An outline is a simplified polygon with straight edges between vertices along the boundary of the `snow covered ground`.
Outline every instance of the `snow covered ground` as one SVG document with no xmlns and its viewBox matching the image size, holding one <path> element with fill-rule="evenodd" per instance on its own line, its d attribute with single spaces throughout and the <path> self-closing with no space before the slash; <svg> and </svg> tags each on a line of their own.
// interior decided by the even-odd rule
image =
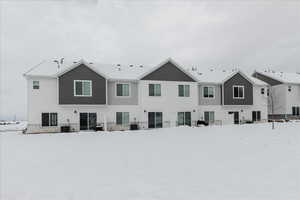
<svg viewBox="0 0 300 200">
<path fill-rule="evenodd" d="M 271 131 L 271 124 L 191 128 L 186 127 L 133 132 L 89 133 L 23 135 L 19 132 L 0 132 L 1 156 L 1 200 L 112 200 L 151 200 L 155 199 L 172 200 L 283 200 L 300 200 L 300 123 L 283 123 L 276 125 L 276 129 Z"/>
</svg>

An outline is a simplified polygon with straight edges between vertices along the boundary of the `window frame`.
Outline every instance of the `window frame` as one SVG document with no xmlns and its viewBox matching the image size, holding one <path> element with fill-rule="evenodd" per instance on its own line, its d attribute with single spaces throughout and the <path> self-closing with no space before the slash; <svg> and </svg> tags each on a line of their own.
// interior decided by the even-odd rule
<svg viewBox="0 0 300 200">
<path fill-rule="evenodd" d="M 203 114 L 204 118 L 203 116 L 204 121 L 209 122 L 210 123 L 211 122 L 215 122 L 215 111 L 204 111 Z M 205 113 L 208 113 L 209 120 L 207 121 L 205 119 Z M 213 121 L 211 118 L 211 114 L 213 114 Z"/>
<path fill-rule="evenodd" d="M 130 113 L 128 112 L 116 112 L 116 125 L 129 125 L 130 123 Z M 128 123 L 124 123 L 124 119 L 125 113 L 128 113 Z M 121 114 L 122 119 L 121 117 L 121 123 L 118 123 L 118 113 L 122 113 Z"/>
<path fill-rule="evenodd" d="M 92 84 L 92 80 L 74 80 L 73 87 L 73 93 L 75 97 L 92 97 L 92 87 L 93 89 Z M 89 82 L 90 84 L 90 95 L 85 95 L 83 94 L 84 92 L 83 93 L 84 89 L 84 85 L 83 83 L 85 82 Z M 82 84 L 82 95 L 77 95 L 76 92 L 76 84 L 77 82 L 81 82 Z"/>
<path fill-rule="evenodd" d="M 243 85 L 234 85 L 232 86 L 233 90 L 233 99 L 245 99 L 245 89 Z M 238 97 L 236 97 L 235 96 L 234 91 L 235 87 L 240 88 L 244 89 L 243 90 L 243 96 L 241 97 L 239 97 L 240 96 L 239 93 L 239 88 L 238 90 Z"/>
<path fill-rule="evenodd" d="M 56 112 L 42 112 L 41 115 L 41 126 L 44 127 L 57 127 L 58 125 L 58 113 Z M 43 115 L 46 114 L 48 115 L 48 123 L 45 125 L 44 126 L 43 119 Z M 53 123 L 53 118 L 55 115 L 56 117 L 53 124 L 52 121 Z"/>
<path fill-rule="evenodd" d="M 255 116 L 255 120 L 252 119 L 254 123 L 255 122 L 259 122 L 262 121 L 261 117 L 261 113 L 263 113 L 259 110 L 256 110 L 252 111 L 252 118 L 253 118 L 254 114 Z"/>
<path fill-rule="evenodd" d="M 131 83 L 120 82 L 116 82 L 115 85 L 115 97 L 122 98 L 126 98 L 131 97 Z M 122 96 L 119 96 L 118 93 L 118 85 L 122 85 L 122 93 L 123 93 L 123 85 L 128 85 L 128 96 L 125 96 L 122 94 Z"/>
<path fill-rule="evenodd" d="M 202 97 L 205 99 L 215 99 L 215 95 L 216 97 L 215 93 L 216 87 L 214 86 L 202 86 L 202 95 L 203 93 Z M 210 88 L 214 89 L 212 90 L 213 92 L 213 97 L 209 97 L 209 87 Z M 208 87 L 208 95 L 206 98 L 205 96 L 205 92 L 204 92 L 206 87 L 207 89 Z"/>
<path fill-rule="evenodd" d="M 180 84 L 177 86 L 178 90 L 178 97 L 190 97 L 190 85 L 188 84 Z M 183 96 L 180 96 L 180 87 L 183 87 Z M 188 90 L 188 94 L 187 96 L 187 92 Z"/>
<path fill-rule="evenodd" d="M 40 89 L 40 81 L 36 80 L 33 80 L 32 83 L 32 88 L 33 90 L 37 90 Z M 37 86 L 39 88 L 34 88 Z M 38 85 L 35 84 L 36 82 L 37 84 Z"/>
<path fill-rule="evenodd" d="M 161 83 L 149 83 L 148 86 L 148 96 L 151 97 L 161 97 L 162 95 L 162 88 Z M 154 89 L 154 94 L 152 95 L 150 95 L 150 85 L 153 85 Z M 156 88 L 157 90 L 156 85 L 159 85 L 160 86 L 160 90 L 159 95 L 156 95 Z"/>
</svg>

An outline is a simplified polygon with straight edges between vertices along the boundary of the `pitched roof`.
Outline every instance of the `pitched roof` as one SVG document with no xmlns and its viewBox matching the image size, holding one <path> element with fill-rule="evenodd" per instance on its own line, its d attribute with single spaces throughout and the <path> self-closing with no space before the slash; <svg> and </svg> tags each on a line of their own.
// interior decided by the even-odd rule
<svg viewBox="0 0 300 200">
<path fill-rule="evenodd" d="M 170 58 L 157 65 L 153 67 L 142 65 L 125 65 L 113 64 L 93 63 L 82 60 L 75 62 L 70 62 L 66 61 L 61 64 L 59 69 L 57 64 L 52 60 L 44 61 L 30 69 L 30 70 L 23 75 L 28 76 L 54 77 L 56 77 L 68 71 L 81 64 L 85 64 L 93 70 L 111 80 L 138 80 L 150 73 L 161 66 L 167 62 L 172 62 L 177 67 L 196 81 L 201 82 L 208 83 L 221 84 L 227 79 L 232 76 L 236 73 L 241 71 L 237 69 L 230 70 L 212 69 L 205 68 L 205 69 L 195 69 L 183 67 Z M 243 75 L 248 77 L 247 78 L 255 84 L 260 85 L 267 85 L 266 83 L 257 79 L 253 77 L 249 74 L 243 72 Z"/>
<path fill-rule="evenodd" d="M 271 70 L 264 70 L 260 71 L 255 71 L 257 72 L 264 75 L 269 77 L 273 79 L 284 83 L 299 84 L 300 84 L 300 73 L 282 72 Z"/>
<path fill-rule="evenodd" d="M 28 76 L 56 77 L 63 74 L 68 71 L 81 64 L 84 64 L 89 67 L 96 72 L 103 75 L 108 79 L 125 80 L 137 80 L 139 76 L 149 70 L 149 67 L 139 65 L 137 66 L 131 65 L 133 66 L 127 65 L 126 66 L 115 64 L 90 63 L 89 63 L 83 60 L 81 60 L 77 62 L 65 62 L 58 68 L 57 64 L 53 61 L 44 61 L 31 69 L 23 75 Z"/>
<path fill-rule="evenodd" d="M 199 82 L 208 83 L 221 84 L 225 82 L 228 79 L 237 73 L 240 73 L 251 82 L 254 84 L 259 85 L 266 85 L 268 84 L 256 78 L 252 77 L 250 73 L 246 73 L 238 69 L 227 70 L 215 69 L 207 69 L 209 68 L 203 69 L 198 69 L 194 68 L 188 70 L 197 78 Z"/>
<path fill-rule="evenodd" d="M 153 72 L 160 68 L 164 66 L 165 64 L 170 63 L 174 65 L 176 67 L 182 72 L 189 77 L 195 81 L 199 80 L 196 77 L 183 67 L 172 59 L 173 58 L 169 58 L 159 64 L 157 66 L 153 67 L 140 76 L 139 79 L 142 79 Z"/>
</svg>

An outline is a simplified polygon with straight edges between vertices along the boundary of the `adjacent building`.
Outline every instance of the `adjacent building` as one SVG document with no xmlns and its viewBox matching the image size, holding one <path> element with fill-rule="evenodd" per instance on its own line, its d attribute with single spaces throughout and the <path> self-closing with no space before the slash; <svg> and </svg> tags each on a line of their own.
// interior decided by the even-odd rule
<svg viewBox="0 0 300 200">
<path fill-rule="evenodd" d="M 195 125 L 199 120 L 214 124 L 225 124 L 263 121 L 267 121 L 268 109 L 267 84 L 238 70 L 231 71 L 210 69 L 206 71 L 200 71 L 195 68 L 183 67 L 170 58 L 156 66 L 108 64 L 89 63 L 83 60 L 74 63 L 46 61 L 36 66 L 23 75 L 27 78 L 28 133 L 41 132 L 59 132 L 62 126 L 71 126 L 71 131 L 88 130 L 100 126 L 107 130 L 127 130 L 132 123 L 142 129 L 168 127 L 184 125 Z"/>
<path fill-rule="evenodd" d="M 300 73 L 294 73 L 278 72 L 271 70 L 266 70 L 262 71 L 255 71 L 252 76 L 269 84 L 268 95 L 269 93 L 268 113 L 270 119 L 300 119 Z"/>
</svg>

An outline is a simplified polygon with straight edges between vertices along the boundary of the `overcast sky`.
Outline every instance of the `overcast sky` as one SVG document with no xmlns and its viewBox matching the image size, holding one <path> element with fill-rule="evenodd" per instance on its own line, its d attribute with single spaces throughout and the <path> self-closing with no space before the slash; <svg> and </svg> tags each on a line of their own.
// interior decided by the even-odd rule
<svg viewBox="0 0 300 200">
<path fill-rule="evenodd" d="M 262 1 L 226 1 L 222 3 L 215 1 L 197 1 L 139 0 L 100 0 L 97 4 L 97 0 L 82 1 L 78 0 L 28 1 L 8 1 L 0 0 L 1 27 L 1 46 L 0 119 L 11 118 L 16 114 L 18 119 L 26 119 L 26 82 L 22 75 L 29 68 L 45 59 L 59 58 L 64 57 L 68 59 L 83 58 L 89 61 L 95 61 L 107 63 L 157 64 L 170 56 L 180 64 L 192 64 L 200 68 L 214 67 L 229 68 L 236 67 L 249 70 L 271 68 L 289 71 L 300 71 L 300 1 L 274 1 L 270 0 Z"/>
</svg>

